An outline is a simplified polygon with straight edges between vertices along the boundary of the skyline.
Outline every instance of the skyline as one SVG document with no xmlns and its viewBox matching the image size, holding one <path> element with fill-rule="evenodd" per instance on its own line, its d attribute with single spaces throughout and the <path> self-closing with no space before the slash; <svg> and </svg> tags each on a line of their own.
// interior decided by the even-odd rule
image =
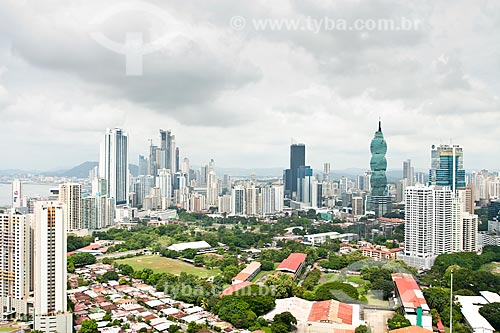
<svg viewBox="0 0 500 333">
<path fill-rule="evenodd" d="M 500 133 L 500 101 L 497 94 L 499 83 L 495 78 L 500 48 L 495 38 L 500 30 L 498 3 L 489 3 L 479 6 L 463 1 L 404 6 L 396 1 L 372 2 L 363 7 L 340 1 L 334 4 L 287 1 L 267 4 L 254 4 L 241 1 L 213 4 L 147 2 L 172 15 L 172 21 L 165 26 L 148 16 L 130 12 L 118 14 L 129 23 L 126 27 L 119 18 L 111 18 L 99 28 L 111 39 L 121 41 L 129 26 L 144 33 L 147 40 L 168 30 L 176 36 L 162 50 L 144 57 L 143 76 L 125 76 L 124 57 L 105 49 L 88 35 L 93 28 L 87 23 L 108 8 L 94 0 L 69 5 L 62 1 L 21 3 L 10 0 L 0 9 L 0 30 L 4 38 L 0 44 L 0 149 L 11 158 L 4 161 L 1 169 L 59 169 L 98 159 L 97 145 L 105 128 L 123 127 L 131 136 L 130 155 L 134 164 L 138 154 L 147 155 L 148 139 L 158 140 L 158 128 L 170 128 L 176 134 L 182 157 L 189 157 L 193 165 L 203 165 L 213 157 L 219 165 L 231 167 L 286 167 L 291 137 L 308 146 L 307 165 L 318 166 L 329 161 L 334 169 L 369 168 L 369 144 L 378 116 L 382 118 L 388 144 L 388 169 L 399 169 L 403 160 L 411 159 L 417 169 L 428 169 L 431 144 L 452 143 L 463 146 L 466 157 L 464 161 L 466 170 L 499 169 L 495 158 L 500 152 L 500 147 L 490 144 Z M 305 18 L 309 17 L 360 18 L 406 17 L 420 21 L 419 30 L 358 32 L 336 31 L 302 32 L 286 30 L 272 31 L 236 30 L 229 25 L 235 15 L 251 18 Z M 477 48 L 485 50 L 478 55 Z"/>
</svg>

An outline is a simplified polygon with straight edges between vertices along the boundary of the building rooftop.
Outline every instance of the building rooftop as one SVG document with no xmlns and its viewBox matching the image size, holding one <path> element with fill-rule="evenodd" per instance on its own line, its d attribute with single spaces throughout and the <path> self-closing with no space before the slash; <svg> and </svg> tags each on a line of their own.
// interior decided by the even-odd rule
<svg viewBox="0 0 500 333">
<path fill-rule="evenodd" d="M 461 311 L 466 320 L 473 330 L 477 329 L 481 329 L 485 332 L 495 332 L 495 330 L 489 322 L 479 313 L 479 309 L 484 305 L 490 303 L 489 299 L 493 300 L 500 297 L 498 294 L 483 291 L 481 294 L 483 296 L 457 296 L 458 301 L 461 305 Z M 486 293 L 487 298 L 482 294 Z"/>
<path fill-rule="evenodd" d="M 282 270 L 291 271 L 295 273 L 303 263 L 306 259 L 307 255 L 302 253 L 293 253 L 289 255 L 289 257 L 282 261 L 278 267 L 277 270 Z"/>
<path fill-rule="evenodd" d="M 333 300 L 327 300 L 325 301 L 315 302 L 312 306 L 309 316 L 308 321 L 322 321 L 342 323 L 351 325 L 353 321 L 353 306 Z"/>
<path fill-rule="evenodd" d="M 433 331 L 428 330 L 418 326 L 410 326 L 390 331 L 392 333 L 428 333 Z"/>
<path fill-rule="evenodd" d="M 248 286 L 254 285 L 252 283 L 248 281 L 244 281 L 244 282 L 232 285 L 227 288 L 223 291 L 222 290 L 221 296 L 225 296 L 230 295 L 239 290 Z"/>
<path fill-rule="evenodd" d="M 239 273 L 233 278 L 233 281 L 237 280 L 238 281 L 246 281 L 251 275 L 255 273 L 255 271 L 260 270 L 261 266 L 261 263 L 254 261 L 253 261 Z"/>
<path fill-rule="evenodd" d="M 209 244 L 205 241 L 199 241 L 195 242 L 190 242 L 173 244 L 168 247 L 169 250 L 180 251 L 186 250 L 187 249 L 198 249 L 196 250 L 202 249 L 206 249 L 211 248 L 210 244 Z"/>
<path fill-rule="evenodd" d="M 421 308 L 428 311 L 430 310 L 428 306 L 421 290 L 411 274 L 401 273 L 392 274 L 392 279 L 396 285 L 397 290 L 399 295 L 401 299 L 402 305 L 405 309 L 412 308 Z"/>
</svg>

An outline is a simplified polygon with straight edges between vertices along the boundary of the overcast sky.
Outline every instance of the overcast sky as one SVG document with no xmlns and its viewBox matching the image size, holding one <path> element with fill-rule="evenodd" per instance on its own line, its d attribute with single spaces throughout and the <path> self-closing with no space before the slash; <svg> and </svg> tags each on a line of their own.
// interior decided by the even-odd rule
<svg viewBox="0 0 500 333">
<path fill-rule="evenodd" d="M 248 1 L 222 0 L 143 1 L 123 5 L 124 1 L 78 0 L 3 0 L 0 8 L 0 169 L 16 168 L 44 170 L 70 167 L 85 161 L 98 159 L 100 142 L 106 127 L 123 127 L 130 135 L 130 162 L 137 163 L 137 154 L 147 154 L 148 139 L 158 140 L 158 128 L 173 129 L 182 157 L 189 157 L 192 164 L 205 164 L 211 158 L 223 167 L 286 167 L 289 162 L 289 146 L 292 138 L 307 145 L 307 163 L 317 168 L 329 161 L 334 169 L 353 167 L 369 168 L 369 145 L 381 116 L 388 147 L 388 169 L 400 168 L 404 159 L 411 158 L 417 168 L 428 168 L 431 143 L 455 143 L 464 146 L 466 169 L 499 169 L 500 102 L 500 1 L 357 1 L 298 0 Z M 408 30 L 327 29 L 257 29 L 253 22 L 264 19 L 322 22 L 326 18 L 338 21 L 392 19 L 398 24 L 403 17 L 417 23 L 417 28 Z M 109 41 L 123 44 L 127 32 L 142 33 L 144 43 L 156 49 L 143 57 L 142 75 L 127 75 L 125 55 L 114 52 L 96 38 L 96 32 Z"/>
</svg>

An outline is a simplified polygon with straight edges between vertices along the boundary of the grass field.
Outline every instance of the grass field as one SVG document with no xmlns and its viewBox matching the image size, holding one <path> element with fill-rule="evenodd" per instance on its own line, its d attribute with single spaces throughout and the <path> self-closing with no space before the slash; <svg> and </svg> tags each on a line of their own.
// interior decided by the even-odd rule
<svg viewBox="0 0 500 333">
<path fill-rule="evenodd" d="M 15 328 L 8 326 L 0 326 L 0 332 L 4 333 L 5 331 L 5 333 L 10 332 L 12 332 L 16 330 Z"/>
<path fill-rule="evenodd" d="M 492 262 L 487 264 L 486 264 L 481 267 L 481 271 L 482 270 L 488 271 L 494 274 L 500 274 L 500 262 Z"/>
<path fill-rule="evenodd" d="M 387 306 L 389 302 L 377 298 L 371 291 L 367 291 L 366 288 L 368 281 L 364 280 L 359 276 L 355 275 L 348 275 L 345 279 L 339 282 L 350 283 L 355 284 L 359 294 L 362 295 L 366 294 L 366 298 L 368 302 L 368 304 L 373 305 Z M 335 273 L 323 273 L 320 280 L 319 284 L 322 284 L 330 282 L 339 281 L 340 279 L 340 275 Z"/>
<path fill-rule="evenodd" d="M 141 270 L 147 268 L 151 268 L 154 272 L 165 273 L 169 273 L 178 275 L 183 272 L 201 277 L 217 276 L 220 272 L 218 269 L 210 270 L 192 265 L 179 260 L 153 255 L 146 255 L 144 256 L 139 256 L 115 261 L 118 263 L 128 264 L 134 268 L 134 270 Z"/>
</svg>

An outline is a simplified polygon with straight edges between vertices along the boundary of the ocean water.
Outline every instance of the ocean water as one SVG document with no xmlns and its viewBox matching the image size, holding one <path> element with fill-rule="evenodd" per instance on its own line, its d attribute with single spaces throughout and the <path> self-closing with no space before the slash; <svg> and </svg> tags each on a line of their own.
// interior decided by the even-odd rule
<svg viewBox="0 0 500 333">
<path fill-rule="evenodd" d="M 24 183 L 22 186 L 23 195 L 32 196 L 37 196 L 48 197 L 50 188 L 58 187 L 58 184 L 38 184 Z M 11 184 L 0 184 L 0 207 L 10 207 L 12 199 L 11 196 L 12 187 Z"/>
</svg>

